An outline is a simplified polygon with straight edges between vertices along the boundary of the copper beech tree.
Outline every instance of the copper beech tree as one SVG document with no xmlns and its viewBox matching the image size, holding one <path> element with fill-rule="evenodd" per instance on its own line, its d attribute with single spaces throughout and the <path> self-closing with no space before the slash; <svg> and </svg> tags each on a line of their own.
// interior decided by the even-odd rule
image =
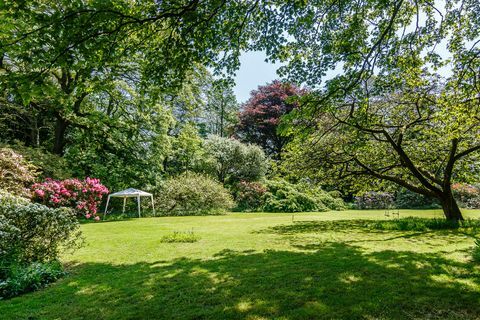
<svg viewBox="0 0 480 320">
<path fill-rule="evenodd" d="M 290 139 L 277 133 L 277 128 L 282 117 L 292 111 L 298 104 L 292 100 L 304 94 L 305 91 L 290 83 L 286 83 L 276 80 L 271 83 L 263 86 L 259 86 L 257 90 L 252 91 L 250 99 L 244 104 L 242 110 L 239 115 L 239 123 L 236 129 L 236 135 L 244 141 L 256 144 L 262 147 L 266 153 L 275 158 L 279 158 L 283 147 Z"/>
</svg>

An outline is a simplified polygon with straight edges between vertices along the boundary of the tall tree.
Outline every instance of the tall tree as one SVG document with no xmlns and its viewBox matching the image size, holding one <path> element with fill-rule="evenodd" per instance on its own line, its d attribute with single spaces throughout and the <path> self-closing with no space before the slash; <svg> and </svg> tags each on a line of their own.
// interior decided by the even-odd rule
<svg viewBox="0 0 480 320">
<path fill-rule="evenodd" d="M 232 88 L 232 84 L 226 80 L 223 79 L 219 80 L 213 80 L 210 85 L 207 91 L 207 99 L 204 114 L 204 124 L 206 133 L 217 135 L 221 137 L 224 137 L 229 135 L 238 121 L 238 116 L 239 106 Z"/>
<path fill-rule="evenodd" d="M 240 121 L 236 129 L 236 134 L 241 140 L 259 145 L 271 156 L 278 159 L 283 147 L 290 139 L 277 133 L 277 128 L 282 117 L 292 111 L 298 105 L 291 99 L 301 96 L 305 91 L 289 83 L 284 83 L 276 80 L 271 83 L 263 86 L 259 86 L 257 90 L 252 91 L 250 99 L 245 103 L 239 116 Z"/>
<path fill-rule="evenodd" d="M 238 53 L 248 45 L 246 35 L 250 26 L 247 22 L 257 3 L 246 3 L 242 1 L 226 1 L 210 0 L 201 2 L 197 0 L 132 2 L 124 0 L 98 1 L 85 0 L 48 2 L 40 0 L 26 1 L 3 1 L 0 6 L 0 87 L 11 104 L 23 104 L 27 109 L 32 109 L 43 114 L 49 114 L 55 122 L 54 137 L 51 149 L 58 154 L 63 154 L 69 128 L 84 126 L 89 122 L 89 113 L 84 110 L 83 105 L 86 98 L 109 82 L 124 76 L 124 68 L 133 68 L 136 72 L 127 76 L 136 78 L 140 74 L 147 80 L 169 91 L 182 85 L 186 74 L 196 64 L 208 64 L 219 71 L 224 67 L 229 70 L 238 65 Z M 227 43 L 236 43 L 229 49 Z"/>
<path fill-rule="evenodd" d="M 270 48 L 272 58 L 288 60 L 284 72 L 297 81 L 305 82 L 318 89 L 303 100 L 300 108 L 289 115 L 291 121 L 284 128 L 285 134 L 292 133 L 298 137 L 291 148 L 310 170 L 333 169 L 342 177 L 352 175 L 393 182 L 415 192 L 435 197 L 441 202 L 447 219 L 458 220 L 463 219 L 451 191 L 452 180 L 461 175 L 463 166 L 476 164 L 479 149 L 480 105 L 478 79 L 480 75 L 480 21 L 475 18 L 480 12 L 477 0 L 458 1 L 454 0 L 442 1 L 403 0 L 388 2 L 374 0 L 356 1 L 315 1 L 293 4 L 286 2 L 270 10 L 272 14 L 288 13 L 289 20 L 270 22 L 270 33 L 264 36 L 266 47 Z M 325 74 L 330 70 L 336 70 L 338 74 L 325 82 Z M 277 45 L 271 47 L 272 39 L 276 39 Z M 282 32 L 290 33 L 287 38 Z"/>
</svg>

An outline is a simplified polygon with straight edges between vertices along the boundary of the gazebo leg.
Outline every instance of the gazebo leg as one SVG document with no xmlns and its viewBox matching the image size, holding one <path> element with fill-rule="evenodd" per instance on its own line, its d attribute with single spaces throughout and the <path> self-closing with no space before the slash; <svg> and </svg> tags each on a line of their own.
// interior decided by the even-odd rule
<svg viewBox="0 0 480 320">
<path fill-rule="evenodd" d="M 107 200 L 107 201 L 104 213 L 104 219 L 105 217 L 106 216 L 109 203 L 110 199 L 110 195 L 108 195 Z"/>
<path fill-rule="evenodd" d="M 124 214 L 125 213 L 126 201 L 126 197 L 124 197 L 123 200 L 123 204 L 122 213 Z"/>
<path fill-rule="evenodd" d="M 141 215 L 140 202 L 140 196 L 137 196 L 138 213 L 140 219 Z"/>
<path fill-rule="evenodd" d="M 155 216 L 155 210 L 154 203 L 153 194 L 151 197 L 152 206 L 153 216 Z"/>
</svg>

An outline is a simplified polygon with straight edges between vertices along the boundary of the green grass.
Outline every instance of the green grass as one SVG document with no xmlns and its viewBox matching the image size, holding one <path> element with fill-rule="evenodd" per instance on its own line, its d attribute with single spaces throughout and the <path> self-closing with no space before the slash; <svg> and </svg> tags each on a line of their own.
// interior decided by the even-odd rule
<svg viewBox="0 0 480 320">
<path fill-rule="evenodd" d="M 0 319 L 137 319 L 478 319 L 480 315 L 480 266 L 471 257 L 475 235 L 467 228 L 432 230 L 384 230 L 375 227 L 375 220 L 386 220 L 382 211 L 346 211 L 338 212 L 296 214 L 292 220 L 292 214 L 236 213 L 218 216 L 146 218 L 81 225 L 88 245 L 73 254 L 64 256 L 69 275 L 43 290 L 0 302 Z M 161 238 L 176 231 L 192 231 L 200 238 L 195 243 L 163 243 Z M 412 216 L 427 218 L 442 217 L 439 210 L 417 211 L 401 210 L 401 217 Z M 480 211 L 467 211 L 465 215 L 470 218 L 480 218 Z"/>
</svg>

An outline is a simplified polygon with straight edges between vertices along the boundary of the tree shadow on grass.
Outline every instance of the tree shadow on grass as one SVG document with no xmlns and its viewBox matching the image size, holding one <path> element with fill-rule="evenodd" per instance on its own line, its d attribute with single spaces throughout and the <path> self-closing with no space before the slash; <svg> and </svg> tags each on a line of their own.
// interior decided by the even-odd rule
<svg viewBox="0 0 480 320">
<path fill-rule="evenodd" d="M 476 239 L 478 235 L 477 229 L 465 228 L 432 230 L 428 229 L 422 230 L 382 229 L 382 224 L 389 224 L 391 228 L 397 225 L 403 226 L 404 221 L 400 220 L 347 220 L 325 221 L 300 221 L 285 225 L 279 225 L 260 230 L 255 231 L 255 233 L 267 233 L 288 236 L 295 236 L 305 234 L 319 234 L 332 232 L 340 234 L 362 233 L 372 235 L 382 236 L 375 239 L 369 239 L 349 240 L 349 243 L 362 242 L 369 242 L 388 241 L 398 239 L 424 238 L 432 240 L 438 239 L 455 241 L 459 235 Z M 430 219 L 424 219 L 426 222 Z"/>
<path fill-rule="evenodd" d="M 473 265 L 450 260 L 433 255 L 408 252 L 385 251 L 366 253 L 357 247 L 339 243 L 331 243 L 307 252 L 273 251 L 256 252 L 224 250 L 210 260 L 202 260 L 183 258 L 169 262 L 143 263 L 128 265 L 114 265 L 99 263 L 85 263 L 73 267 L 70 275 L 48 289 L 6 301 L 0 302 L 0 311 L 4 319 L 200 319 L 420 319 L 477 319 L 480 314 L 480 275 Z"/>
</svg>

